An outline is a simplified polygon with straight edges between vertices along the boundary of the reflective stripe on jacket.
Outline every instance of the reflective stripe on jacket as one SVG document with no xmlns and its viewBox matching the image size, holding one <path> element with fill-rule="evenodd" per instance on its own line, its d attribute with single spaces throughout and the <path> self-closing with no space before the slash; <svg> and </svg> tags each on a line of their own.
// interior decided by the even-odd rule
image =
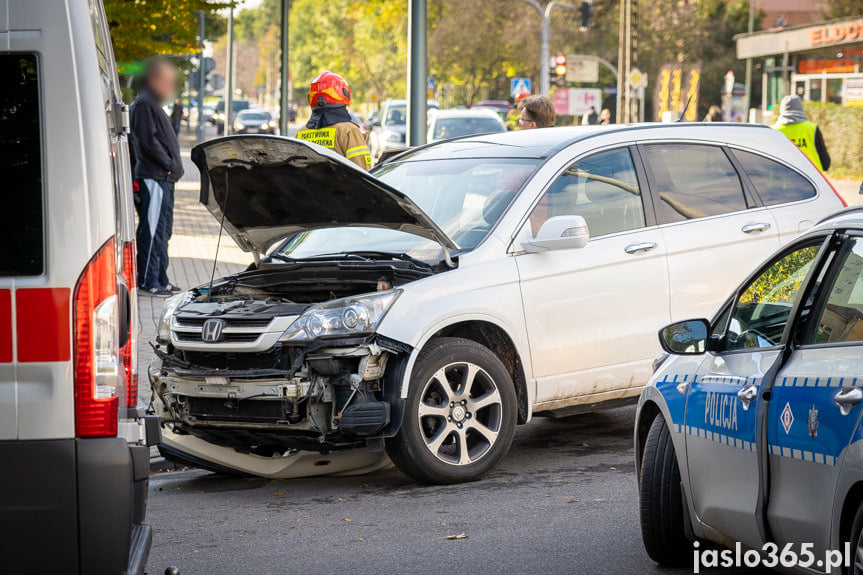
<svg viewBox="0 0 863 575">
<path fill-rule="evenodd" d="M 298 132 L 297 137 L 302 140 L 311 142 L 333 150 L 364 169 L 368 170 L 371 166 L 371 155 L 358 126 L 352 122 L 340 122 L 323 128 L 315 129 L 304 129 Z"/>
<path fill-rule="evenodd" d="M 818 169 L 823 171 L 823 166 L 816 147 L 816 132 L 817 126 L 814 122 L 805 121 L 791 124 L 775 124 L 773 128 L 785 134 L 815 165 Z"/>
</svg>

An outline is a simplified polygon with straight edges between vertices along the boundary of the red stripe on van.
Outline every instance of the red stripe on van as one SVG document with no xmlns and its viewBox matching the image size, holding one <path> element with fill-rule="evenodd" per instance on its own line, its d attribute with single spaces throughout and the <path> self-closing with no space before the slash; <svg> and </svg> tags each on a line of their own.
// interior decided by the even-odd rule
<svg viewBox="0 0 863 575">
<path fill-rule="evenodd" d="M 0 291 L 0 363 L 11 363 L 13 360 L 13 343 L 11 290 L 4 289 Z"/>
<path fill-rule="evenodd" d="M 67 361 L 71 360 L 70 309 L 70 298 L 71 290 L 67 288 L 27 288 L 16 290 L 16 311 L 17 357 L 18 362 L 46 362 Z"/>
</svg>

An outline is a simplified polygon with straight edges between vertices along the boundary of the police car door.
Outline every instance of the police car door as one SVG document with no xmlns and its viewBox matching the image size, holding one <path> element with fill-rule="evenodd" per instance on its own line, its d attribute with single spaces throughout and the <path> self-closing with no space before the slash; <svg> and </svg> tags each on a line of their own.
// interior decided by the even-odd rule
<svg viewBox="0 0 863 575">
<path fill-rule="evenodd" d="M 772 532 L 778 542 L 812 542 L 815 557 L 821 557 L 830 544 L 833 504 L 844 454 L 860 418 L 863 378 L 863 237 L 851 237 L 834 257 L 837 263 L 828 270 L 808 312 L 804 307 L 802 316 L 812 318 L 799 331 L 799 344 L 780 371 L 774 384 L 768 414 L 768 436 L 771 485 L 769 499 L 768 516 Z"/>
<path fill-rule="evenodd" d="M 769 382 L 783 351 L 783 335 L 803 281 L 816 257 L 819 247 L 817 243 L 786 251 L 774 259 L 741 288 L 714 325 L 710 345 L 716 350 L 706 354 L 689 389 L 685 421 L 686 441 L 691 497 L 700 521 L 731 539 L 753 547 L 762 545 L 759 505 L 759 476 L 760 393 L 766 377 Z"/>
</svg>

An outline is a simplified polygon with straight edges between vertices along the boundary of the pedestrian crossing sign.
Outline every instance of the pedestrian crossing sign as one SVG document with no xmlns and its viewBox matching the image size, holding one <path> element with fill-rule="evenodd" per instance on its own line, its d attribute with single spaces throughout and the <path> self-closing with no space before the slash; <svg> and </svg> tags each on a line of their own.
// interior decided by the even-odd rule
<svg viewBox="0 0 863 575">
<path fill-rule="evenodd" d="M 531 78 L 511 78 L 511 97 L 514 98 L 519 94 L 526 93 L 531 94 Z"/>
</svg>

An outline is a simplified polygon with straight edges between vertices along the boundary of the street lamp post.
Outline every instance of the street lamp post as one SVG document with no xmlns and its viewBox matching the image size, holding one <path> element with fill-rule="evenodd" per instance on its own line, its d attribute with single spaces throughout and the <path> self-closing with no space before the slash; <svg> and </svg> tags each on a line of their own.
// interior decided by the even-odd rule
<svg viewBox="0 0 863 575">
<path fill-rule="evenodd" d="M 427 11 L 426 0 L 409 0 L 408 7 L 408 67 L 407 71 L 408 89 L 408 103 L 407 107 L 408 115 L 406 144 L 411 147 L 420 146 L 426 143 L 427 121 L 427 91 L 428 87 L 427 70 Z"/>
<path fill-rule="evenodd" d="M 205 32 L 205 13 L 202 11 L 198 11 L 199 23 L 199 38 L 201 49 L 199 54 L 198 77 L 198 87 L 197 85 L 198 99 L 197 105 L 198 113 L 198 123 L 196 137 L 197 143 L 202 143 L 205 138 L 204 109 L 204 100 L 206 92 L 206 74 L 204 50 Z"/>
<path fill-rule="evenodd" d="M 291 84 L 289 80 L 289 20 L 291 0 L 282 0 L 281 27 L 281 60 L 280 64 L 281 78 L 280 109 L 280 115 L 279 122 L 281 135 L 285 136 L 289 135 L 289 127 L 291 102 L 290 101 L 291 96 L 290 92 Z"/>
<path fill-rule="evenodd" d="M 229 11 L 227 34 L 227 67 L 226 71 L 227 81 L 227 90 L 225 94 L 225 107 L 224 114 L 223 135 L 227 136 L 232 133 L 233 92 L 234 86 L 234 36 L 233 32 L 234 18 L 234 10 L 232 6 Z"/>
<path fill-rule="evenodd" d="M 556 1 L 549 2 L 544 8 L 537 0 L 512 0 L 529 4 L 538 13 L 542 20 L 541 31 L 541 56 L 540 79 L 540 91 L 542 95 L 548 96 L 550 91 L 550 23 L 552 11 L 556 7 L 575 9 L 579 7 L 567 3 Z"/>
</svg>

